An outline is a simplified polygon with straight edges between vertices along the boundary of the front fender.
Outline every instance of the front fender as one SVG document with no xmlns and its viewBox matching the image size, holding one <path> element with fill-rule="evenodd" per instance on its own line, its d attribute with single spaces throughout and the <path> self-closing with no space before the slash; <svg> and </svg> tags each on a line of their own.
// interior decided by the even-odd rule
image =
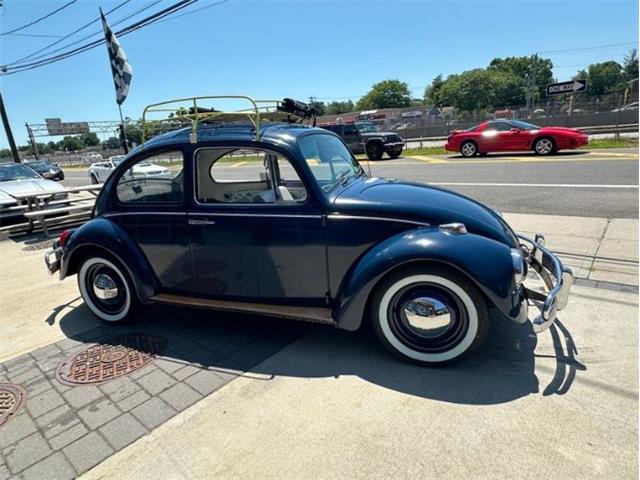
<svg viewBox="0 0 640 480">
<path fill-rule="evenodd" d="M 337 307 L 334 312 L 339 327 L 348 330 L 356 330 L 360 326 L 370 295 L 378 282 L 387 274 L 396 268 L 416 262 L 433 262 L 453 268 L 463 273 L 485 294 L 489 301 L 505 315 L 514 318 L 520 313 L 521 296 L 515 284 L 510 247 L 500 242 L 479 235 L 453 233 L 430 227 L 427 227 L 401 233 L 378 244 L 368 251 L 358 262 L 343 282 L 338 297 Z"/>
<path fill-rule="evenodd" d="M 94 218 L 73 232 L 64 247 L 61 260 L 60 279 L 64 279 L 67 275 L 77 274 L 78 262 L 82 256 L 89 252 L 101 249 L 118 259 L 127 271 L 135 286 L 138 298 L 145 303 L 157 292 L 158 283 L 152 269 L 143 253 L 136 243 L 129 237 L 125 231 L 112 221 L 104 218 Z"/>
</svg>

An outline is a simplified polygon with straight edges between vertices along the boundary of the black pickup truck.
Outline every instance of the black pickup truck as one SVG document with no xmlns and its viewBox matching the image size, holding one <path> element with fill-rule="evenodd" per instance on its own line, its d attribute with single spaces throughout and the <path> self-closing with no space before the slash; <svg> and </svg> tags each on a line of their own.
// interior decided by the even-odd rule
<svg viewBox="0 0 640 480">
<path fill-rule="evenodd" d="M 331 131 L 339 135 L 351 150 L 354 154 L 365 153 L 370 160 L 380 160 L 385 152 L 390 158 L 394 159 L 400 156 L 404 145 L 403 139 L 397 133 L 391 132 L 378 132 L 373 122 L 363 121 L 347 124 L 342 124 L 322 125 L 321 127 Z"/>
</svg>

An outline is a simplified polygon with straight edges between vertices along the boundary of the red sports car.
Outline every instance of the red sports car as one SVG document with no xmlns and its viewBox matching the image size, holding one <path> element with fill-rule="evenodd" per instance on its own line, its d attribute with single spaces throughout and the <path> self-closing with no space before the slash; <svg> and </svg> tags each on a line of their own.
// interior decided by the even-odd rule
<svg viewBox="0 0 640 480">
<path fill-rule="evenodd" d="M 460 152 L 464 157 L 472 157 L 478 154 L 482 155 L 491 152 L 518 151 L 532 151 L 540 155 L 548 155 L 563 149 L 575 149 L 588 143 L 588 136 L 579 130 L 562 127 L 540 127 L 518 120 L 496 120 L 483 122 L 478 125 L 466 130 L 454 130 L 449 135 L 444 148 L 448 151 Z"/>
</svg>

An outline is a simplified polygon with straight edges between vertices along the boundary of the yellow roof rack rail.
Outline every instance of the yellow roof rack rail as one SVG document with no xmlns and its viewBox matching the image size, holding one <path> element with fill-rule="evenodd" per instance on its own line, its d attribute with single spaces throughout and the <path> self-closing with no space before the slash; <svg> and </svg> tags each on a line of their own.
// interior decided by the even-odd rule
<svg viewBox="0 0 640 480">
<path fill-rule="evenodd" d="M 255 129 L 257 141 L 259 138 L 261 121 L 293 121 L 298 122 L 313 117 L 315 122 L 315 112 L 313 108 L 301 102 L 289 99 L 277 100 L 255 100 L 250 97 L 241 95 L 217 95 L 180 98 L 161 102 L 149 105 L 144 108 L 141 122 L 142 146 L 147 139 L 148 134 L 154 131 L 156 135 L 160 125 L 168 123 L 170 127 L 179 128 L 190 125 L 191 131 L 189 137 L 191 143 L 197 143 L 197 127 L 203 123 L 237 121 L 247 119 Z M 204 107 L 203 103 L 209 104 L 217 100 L 243 100 L 247 102 L 247 107 L 237 110 L 227 111 Z M 156 120 L 149 120 L 149 114 L 160 113 L 167 114 L 167 117 Z"/>
</svg>

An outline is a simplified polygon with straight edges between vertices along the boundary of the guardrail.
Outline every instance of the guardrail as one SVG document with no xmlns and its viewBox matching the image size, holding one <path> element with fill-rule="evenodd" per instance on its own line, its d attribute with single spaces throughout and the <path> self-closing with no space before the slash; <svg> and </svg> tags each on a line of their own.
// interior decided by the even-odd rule
<svg viewBox="0 0 640 480">
<path fill-rule="evenodd" d="M 86 221 L 90 216 L 97 196 L 103 184 L 98 184 L 75 187 L 69 187 L 53 193 L 43 193 L 39 191 L 21 193 L 12 195 L 17 203 L 0 207 L 0 237 L 17 234 L 31 233 L 39 229 L 49 238 L 51 229 L 66 226 L 72 226 Z M 67 193 L 67 198 L 59 198 L 61 193 Z"/>
</svg>

